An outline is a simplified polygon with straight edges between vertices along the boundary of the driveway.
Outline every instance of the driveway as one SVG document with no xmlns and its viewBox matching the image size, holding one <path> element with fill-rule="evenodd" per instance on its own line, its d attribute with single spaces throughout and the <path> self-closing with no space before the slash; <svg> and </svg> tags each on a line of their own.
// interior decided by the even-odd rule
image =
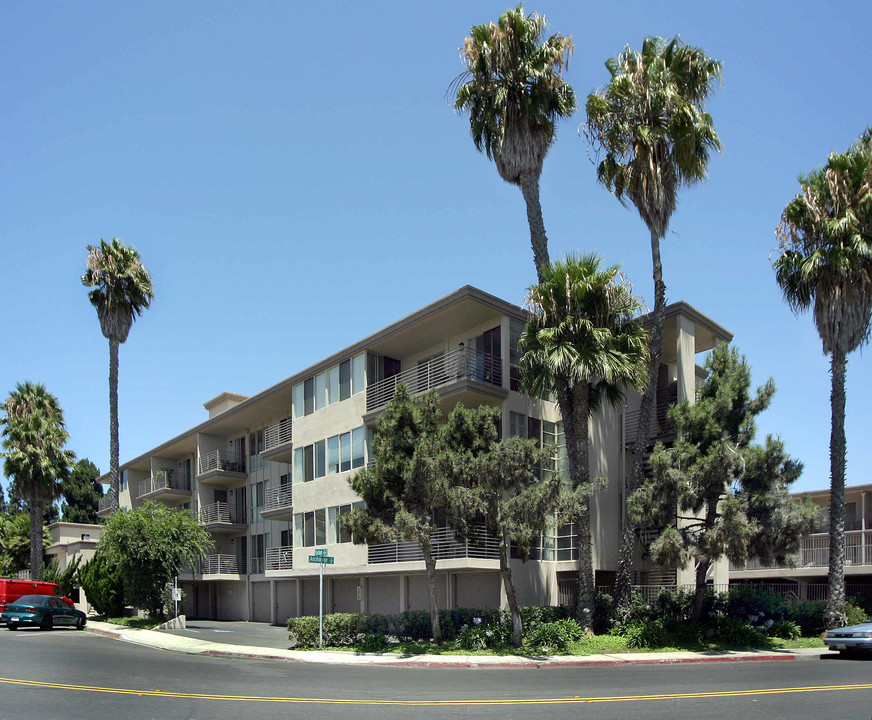
<svg viewBox="0 0 872 720">
<path fill-rule="evenodd" d="M 231 622 L 204 620 L 193 620 L 186 622 L 186 630 L 162 630 L 158 632 L 185 637 L 189 637 L 211 642 L 239 645 L 254 646 L 277 649 L 287 649 L 291 646 L 288 637 L 288 631 L 286 627 L 259 622 Z"/>
</svg>

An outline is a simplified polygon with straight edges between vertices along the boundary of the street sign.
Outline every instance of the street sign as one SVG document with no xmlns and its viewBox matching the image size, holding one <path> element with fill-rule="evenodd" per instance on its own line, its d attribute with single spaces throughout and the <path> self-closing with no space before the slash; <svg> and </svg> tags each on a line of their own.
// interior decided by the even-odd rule
<svg viewBox="0 0 872 720">
<path fill-rule="evenodd" d="M 311 563 L 330 564 L 334 564 L 334 557 L 331 556 L 313 555 L 308 556 L 308 561 Z"/>
<path fill-rule="evenodd" d="M 314 555 L 317 556 L 327 556 L 327 549 L 325 548 L 318 548 L 314 550 Z"/>
<path fill-rule="evenodd" d="M 174 587 L 172 590 L 172 598 L 174 602 L 182 601 L 182 592 L 180 588 Z"/>
</svg>

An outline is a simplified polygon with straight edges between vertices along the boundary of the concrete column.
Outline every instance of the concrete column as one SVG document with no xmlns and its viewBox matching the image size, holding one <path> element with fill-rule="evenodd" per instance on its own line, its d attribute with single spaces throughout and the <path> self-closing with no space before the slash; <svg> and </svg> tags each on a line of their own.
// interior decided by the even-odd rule
<svg viewBox="0 0 872 720">
<path fill-rule="evenodd" d="M 695 385 L 696 381 L 695 364 L 695 325 L 691 319 L 679 314 L 677 321 L 677 340 L 676 338 L 678 392 L 677 401 L 680 403 L 686 400 L 695 403 Z"/>
<path fill-rule="evenodd" d="M 404 575 L 399 575 L 399 608 L 398 612 L 402 613 L 408 609 L 407 600 L 407 577 Z"/>
<path fill-rule="evenodd" d="M 295 600 L 296 610 L 295 617 L 299 617 L 302 616 L 303 599 L 302 598 L 302 579 L 298 577 L 295 581 Z"/>
<path fill-rule="evenodd" d="M 872 560 L 868 555 L 867 551 L 866 534 L 867 527 L 866 516 L 866 491 L 862 489 L 860 502 L 861 508 L 861 538 L 860 542 L 861 548 L 861 561 L 863 565 Z"/>
<path fill-rule="evenodd" d="M 369 592 L 368 583 L 368 578 L 364 576 L 361 576 L 358 581 L 359 605 L 359 612 L 364 613 L 368 612 L 368 596 Z"/>
<path fill-rule="evenodd" d="M 270 614 L 270 621 L 273 625 L 277 623 L 277 605 L 276 580 L 269 580 L 270 590 L 270 605 L 271 609 Z"/>
<path fill-rule="evenodd" d="M 446 575 L 446 590 L 445 609 L 451 609 L 454 607 L 453 596 L 453 591 L 455 579 L 453 573 L 448 572 Z"/>
</svg>

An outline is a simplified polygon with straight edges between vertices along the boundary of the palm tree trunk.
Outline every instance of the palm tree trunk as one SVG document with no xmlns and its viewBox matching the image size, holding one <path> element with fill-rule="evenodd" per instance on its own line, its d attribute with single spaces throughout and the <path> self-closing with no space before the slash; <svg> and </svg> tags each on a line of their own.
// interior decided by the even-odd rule
<svg viewBox="0 0 872 720">
<path fill-rule="evenodd" d="M 831 360 L 832 385 L 831 390 L 831 429 L 830 452 L 831 478 L 829 545 L 828 596 L 826 611 L 828 628 L 841 627 L 847 624 L 844 574 L 845 552 L 845 531 L 844 518 L 846 453 L 845 418 L 846 397 L 845 392 L 845 380 L 847 359 L 845 353 L 834 349 Z"/>
<path fill-rule="evenodd" d="M 33 497 L 29 499 L 30 515 L 30 572 L 31 580 L 39 580 L 43 562 L 43 518 L 44 502 L 40 499 Z"/>
<path fill-rule="evenodd" d="M 525 201 L 532 248 L 539 283 L 543 282 L 543 270 L 550 263 L 548 248 L 548 244 L 541 207 L 539 195 L 539 176 L 531 173 L 522 173 L 520 177 L 520 187 Z"/>
<path fill-rule="evenodd" d="M 567 377 L 558 375 L 555 379 L 555 388 L 564 425 L 570 484 L 574 496 L 573 509 L 571 519 L 575 524 L 578 576 L 578 594 L 576 602 L 576 619 L 586 630 L 592 627 L 595 593 L 590 524 L 590 495 L 589 442 L 588 420 L 589 410 L 589 389 L 586 383 L 571 384 Z"/>
<path fill-rule="evenodd" d="M 436 561 L 433 556 L 432 549 L 432 545 L 428 536 L 421 534 L 419 537 L 419 544 L 423 554 L 427 577 L 429 609 L 431 624 L 431 628 L 433 643 L 437 645 L 441 645 L 443 641 L 440 622 L 438 605 L 436 595 Z"/>
<path fill-rule="evenodd" d="M 649 342 L 648 384 L 641 399 L 631 474 L 630 478 L 625 482 L 624 505 L 628 499 L 644 482 L 644 467 L 650 435 L 651 414 L 655 403 L 660 364 L 663 352 L 663 331 L 666 303 L 666 291 L 663 277 L 660 253 L 660 236 L 651 228 L 650 235 L 652 256 L 654 287 L 654 300 L 653 321 Z M 625 512 L 622 525 L 615 593 L 616 605 L 621 612 L 629 608 L 632 580 L 631 576 L 635 544 L 636 546 L 634 524 Z"/>
<path fill-rule="evenodd" d="M 109 373 L 110 430 L 110 507 L 112 512 L 117 511 L 120 506 L 119 495 L 119 434 L 118 411 L 118 366 L 119 344 L 117 340 L 109 339 L 110 354 Z"/>
<path fill-rule="evenodd" d="M 510 611 L 512 623 L 512 645 L 517 648 L 521 647 L 523 640 L 523 635 L 522 624 L 516 595 L 511 576 L 511 570 L 509 562 L 509 538 L 504 532 L 501 537 L 499 546 L 500 556 L 500 572 L 504 590 L 506 594 L 507 601 Z"/>
</svg>

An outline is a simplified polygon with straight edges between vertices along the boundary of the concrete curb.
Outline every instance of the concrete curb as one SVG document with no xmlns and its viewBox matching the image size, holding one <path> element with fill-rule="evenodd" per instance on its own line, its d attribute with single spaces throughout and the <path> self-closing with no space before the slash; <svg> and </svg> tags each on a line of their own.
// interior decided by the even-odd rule
<svg viewBox="0 0 872 720">
<path fill-rule="evenodd" d="M 485 656 L 405 656 L 374 654 L 359 654 L 331 651 L 309 651 L 281 650 L 249 646 L 238 646 L 182 637 L 153 631 L 99 623 L 89 623 L 85 630 L 96 634 L 158 649 L 210 657 L 316 664 L 351 665 L 376 667 L 509 669 L 514 668 L 536 669 L 641 665 L 659 665 L 697 663 L 819 660 L 827 652 L 819 648 L 770 653 L 742 652 L 713 655 L 688 652 L 620 654 L 581 656 L 562 656 L 535 658 L 512 656 L 491 657 Z"/>
</svg>

